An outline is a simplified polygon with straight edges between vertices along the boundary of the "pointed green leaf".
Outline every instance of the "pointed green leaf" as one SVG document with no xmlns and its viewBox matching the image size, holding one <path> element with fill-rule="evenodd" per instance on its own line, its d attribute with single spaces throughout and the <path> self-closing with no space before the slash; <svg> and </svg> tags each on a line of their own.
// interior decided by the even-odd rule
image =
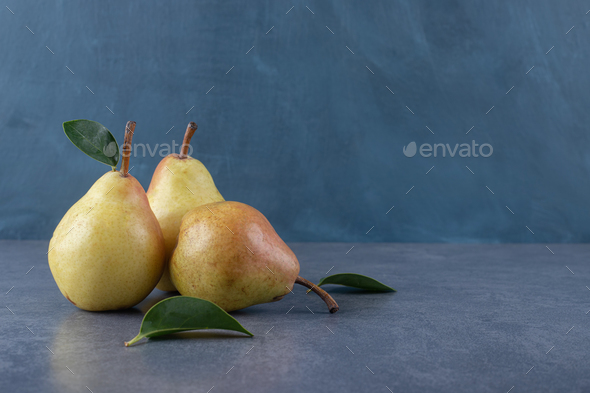
<svg viewBox="0 0 590 393">
<path fill-rule="evenodd" d="M 63 123 L 64 132 L 71 142 L 83 152 L 92 158 L 100 162 L 108 165 L 112 167 L 116 167 L 119 159 L 119 147 L 115 139 L 109 130 L 98 122 L 87 120 L 72 120 Z"/>
<path fill-rule="evenodd" d="M 318 284 L 318 286 L 329 284 L 333 284 L 346 286 L 373 291 L 396 291 L 396 290 L 370 277 L 358 274 L 350 273 L 341 273 L 322 278 Z"/>
<path fill-rule="evenodd" d="M 141 327 L 138 335 L 130 341 L 125 343 L 126 347 L 145 337 L 154 337 L 184 331 L 206 329 L 216 329 L 231 330 L 244 333 L 250 336 L 254 335 L 247 330 L 234 318 L 217 305 L 209 301 L 199 298 L 184 296 L 176 296 L 161 301 L 148 310 L 143 319 Z"/>
</svg>

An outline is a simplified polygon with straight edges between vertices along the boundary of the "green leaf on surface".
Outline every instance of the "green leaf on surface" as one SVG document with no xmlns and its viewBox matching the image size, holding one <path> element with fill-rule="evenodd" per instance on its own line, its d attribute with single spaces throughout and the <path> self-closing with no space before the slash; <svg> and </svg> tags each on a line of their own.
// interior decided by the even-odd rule
<svg viewBox="0 0 590 393">
<path fill-rule="evenodd" d="M 125 342 L 125 347 L 133 344 L 145 337 L 154 337 L 179 332 L 191 330 L 214 329 L 231 330 L 244 333 L 250 336 L 254 335 L 247 330 L 234 318 L 217 305 L 209 301 L 203 299 L 185 296 L 176 296 L 161 301 L 153 306 L 145 315 L 138 335 L 129 342 Z"/>
<path fill-rule="evenodd" d="M 370 277 L 353 273 L 341 273 L 322 278 L 318 284 L 320 286 L 330 284 L 342 285 L 371 291 L 391 291 L 395 292 L 396 290 Z"/>
<path fill-rule="evenodd" d="M 111 167 L 116 167 L 119 159 L 119 147 L 115 139 L 109 130 L 98 122 L 87 120 L 72 120 L 63 123 L 63 128 L 66 135 L 71 142 L 83 152 L 92 158 Z"/>
</svg>

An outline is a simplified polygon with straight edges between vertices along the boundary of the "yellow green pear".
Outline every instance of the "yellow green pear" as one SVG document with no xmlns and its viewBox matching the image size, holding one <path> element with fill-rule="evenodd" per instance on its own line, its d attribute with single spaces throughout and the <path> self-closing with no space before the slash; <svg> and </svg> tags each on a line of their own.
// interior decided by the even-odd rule
<svg viewBox="0 0 590 393">
<path fill-rule="evenodd" d="M 160 162 L 154 173 L 147 192 L 147 196 L 152 210 L 160 223 L 165 243 L 167 264 L 176 246 L 182 218 L 189 211 L 195 207 L 214 202 L 225 201 L 216 187 L 212 177 L 204 165 L 198 160 L 188 156 L 190 141 L 198 126 L 194 122 L 190 122 L 187 128 L 181 148 L 180 154 L 170 154 Z M 158 289 L 165 291 L 177 291 L 170 278 L 168 266 L 167 265 L 161 279 L 157 285 Z"/>
<path fill-rule="evenodd" d="M 163 273 L 165 258 L 165 249 L 163 236 L 157 220 L 150 208 L 144 189 L 134 177 L 128 174 L 131 141 L 136 122 L 128 122 L 125 133 L 121 171 L 111 171 L 102 176 L 79 201 L 70 208 L 58 225 L 49 244 L 48 259 L 52 274 L 62 294 L 76 306 L 85 310 L 94 311 L 117 310 L 131 307 L 142 301 L 153 289 Z"/>
<path fill-rule="evenodd" d="M 327 303 L 331 313 L 338 310 L 338 305 L 326 292 L 299 276 L 300 265 L 295 255 L 279 236 L 264 215 L 254 208 L 243 203 L 227 201 L 197 207 L 186 214 L 182 220 L 177 245 L 169 264 L 172 281 L 182 295 L 202 298 L 215 303 L 228 312 L 263 303 L 278 301 L 291 291 L 295 282 L 313 290 Z"/>
</svg>

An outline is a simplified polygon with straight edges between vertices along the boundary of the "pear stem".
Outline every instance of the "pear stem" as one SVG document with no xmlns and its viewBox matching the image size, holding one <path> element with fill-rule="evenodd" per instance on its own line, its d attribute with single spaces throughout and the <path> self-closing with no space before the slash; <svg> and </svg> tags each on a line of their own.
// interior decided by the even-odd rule
<svg viewBox="0 0 590 393">
<path fill-rule="evenodd" d="M 299 276 L 295 279 L 295 283 L 304 286 L 308 288 L 315 293 L 325 302 L 329 309 L 330 313 L 334 313 L 338 311 L 339 307 L 335 300 L 325 291 L 316 285 L 309 281 Z"/>
<path fill-rule="evenodd" d="M 127 177 L 129 170 L 129 158 L 131 154 L 132 146 L 131 144 L 136 124 L 136 122 L 132 121 L 128 121 L 126 125 L 124 138 L 124 142 L 122 148 L 122 157 L 121 172 L 122 176 Z"/>
<path fill-rule="evenodd" d="M 187 157 L 191 139 L 197 129 L 197 125 L 193 122 L 190 122 L 187 127 L 184 137 L 179 156 L 181 158 L 185 158 Z"/>
</svg>

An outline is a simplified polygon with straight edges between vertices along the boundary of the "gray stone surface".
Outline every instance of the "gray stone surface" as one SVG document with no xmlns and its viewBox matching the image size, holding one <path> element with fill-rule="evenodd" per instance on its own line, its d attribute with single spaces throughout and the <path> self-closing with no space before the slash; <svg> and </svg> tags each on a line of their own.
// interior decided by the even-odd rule
<svg viewBox="0 0 590 393">
<path fill-rule="evenodd" d="M 0 392 L 209 392 L 230 391 L 284 392 L 345 391 L 406 392 L 508 392 L 545 392 L 590 390 L 588 342 L 589 276 L 590 245 L 549 245 L 555 256 L 543 245 L 478 245 L 358 244 L 346 255 L 352 244 L 291 244 L 302 265 L 301 275 L 316 282 L 333 266 L 331 273 L 352 271 L 367 274 L 391 285 L 399 291 L 394 294 L 377 294 L 332 287 L 328 289 L 340 304 L 341 311 L 331 316 L 321 301 L 300 287 L 280 302 L 256 306 L 232 314 L 256 336 L 252 338 L 217 331 L 183 333 L 125 348 L 122 343 L 136 335 L 144 312 L 164 294 L 157 291 L 136 308 L 123 312 L 92 313 L 79 310 L 63 298 L 53 281 L 45 257 L 47 241 L 1 241 L 0 246 L 0 287 L 3 305 L 0 315 Z"/>
</svg>

